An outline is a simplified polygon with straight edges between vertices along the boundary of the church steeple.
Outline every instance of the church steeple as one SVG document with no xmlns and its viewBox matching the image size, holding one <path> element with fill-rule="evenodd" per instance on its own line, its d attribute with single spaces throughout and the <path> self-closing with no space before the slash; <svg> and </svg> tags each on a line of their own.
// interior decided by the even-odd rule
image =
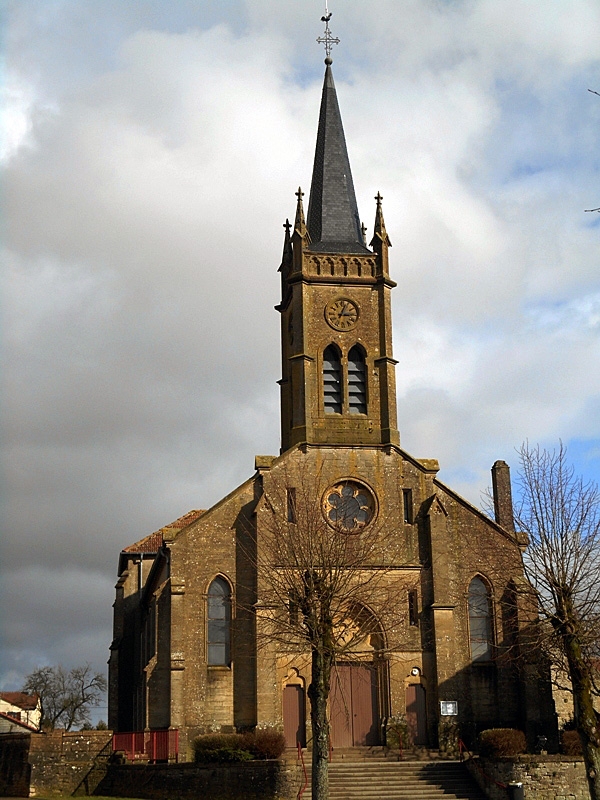
<svg viewBox="0 0 600 800">
<path fill-rule="evenodd" d="M 337 41 L 329 31 L 327 13 L 325 37 L 317 41 L 325 43 L 327 56 L 308 213 L 305 221 L 301 188 L 298 193 L 294 226 L 287 224 L 282 267 L 282 299 L 277 309 L 281 314 L 282 355 L 281 404 L 282 451 L 299 444 L 356 448 L 397 446 L 400 442 L 396 419 L 395 362 L 392 354 L 391 289 L 396 285 L 389 276 L 388 261 L 389 238 L 385 228 L 380 195 L 378 195 L 372 250 L 366 246 L 366 231 L 360 222 L 340 112 L 331 67 L 330 48 Z"/>
<path fill-rule="evenodd" d="M 316 146 L 309 202 L 307 227 L 311 238 L 310 250 L 323 253 L 368 253 L 364 244 L 340 111 L 331 66 L 332 60 L 328 56 L 325 61 L 326 68 L 323 86 Z"/>
</svg>

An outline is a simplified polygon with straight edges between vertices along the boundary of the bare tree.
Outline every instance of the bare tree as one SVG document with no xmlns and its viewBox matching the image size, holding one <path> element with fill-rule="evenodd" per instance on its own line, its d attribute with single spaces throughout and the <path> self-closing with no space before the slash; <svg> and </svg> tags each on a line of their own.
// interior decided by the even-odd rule
<svg viewBox="0 0 600 800">
<path fill-rule="evenodd" d="M 576 475 L 573 466 L 567 462 L 566 449 L 561 443 L 556 451 L 548 451 L 525 443 L 519 450 L 520 472 L 517 481 L 519 499 L 515 509 L 515 520 L 519 529 L 528 534 L 529 542 L 524 558 L 525 575 L 532 589 L 539 612 L 545 648 L 554 662 L 568 674 L 572 688 L 574 704 L 574 720 L 581 739 L 591 798 L 600 800 L 600 743 L 599 718 L 593 706 L 595 668 L 600 652 L 600 493 L 597 484 Z"/>
<path fill-rule="evenodd" d="M 374 498 L 360 482 L 347 479 L 327 489 L 319 477 L 311 477 L 306 469 L 300 468 L 300 475 L 269 475 L 257 510 L 256 563 L 258 578 L 258 644 L 272 644 L 281 651 L 310 654 L 311 680 L 308 690 L 312 731 L 312 797 L 316 800 L 328 798 L 328 763 L 330 730 L 327 709 L 333 670 L 340 659 L 373 656 L 374 651 L 382 658 L 398 644 L 405 630 L 401 610 L 406 605 L 407 577 L 392 566 L 399 563 L 399 538 L 378 521 Z"/>
<path fill-rule="evenodd" d="M 87 663 L 67 671 L 62 665 L 40 667 L 28 675 L 23 686 L 23 691 L 38 694 L 40 698 L 42 714 L 41 727 L 47 730 L 52 730 L 59 727 L 69 730 L 76 726 L 81 726 L 90 721 L 90 709 L 99 705 L 101 697 L 106 689 L 106 679 L 99 673 L 93 673 L 91 666 Z"/>
</svg>

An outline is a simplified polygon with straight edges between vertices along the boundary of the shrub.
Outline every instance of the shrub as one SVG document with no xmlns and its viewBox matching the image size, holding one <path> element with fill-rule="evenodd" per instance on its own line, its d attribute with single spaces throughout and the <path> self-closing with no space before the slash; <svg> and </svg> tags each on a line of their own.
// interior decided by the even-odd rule
<svg viewBox="0 0 600 800">
<path fill-rule="evenodd" d="M 265 728 L 252 732 L 241 734 L 209 734 L 198 736 L 193 743 L 196 763 L 225 763 L 247 761 L 257 759 L 263 760 L 279 758 L 285 749 L 286 745 L 284 735 L 274 728 Z"/>
<path fill-rule="evenodd" d="M 244 734 L 244 748 L 248 750 L 255 758 L 261 760 L 276 759 L 280 757 L 286 748 L 286 743 L 284 735 L 278 730 L 274 728 L 263 728 L 257 730 L 253 733 Z"/>
<path fill-rule="evenodd" d="M 228 763 L 249 761 L 253 760 L 253 755 L 246 750 L 232 748 L 220 748 L 212 750 L 204 750 L 196 751 L 196 763 Z"/>
<path fill-rule="evenodd" d="M 251 760 L 252 756 L 243 746 L 243 736 L 238 734 L 209 734 L 198 736 L 194 741 L 195 761 L 199 763 L 225 763 Z"/>
<path fill-rule="evenodd" d="M 411 745 L 407 722 L 404 715 L 397 714 L 389 718 L 386 735 L 386 742 L 388 747 L 395 750 L 400 748 L 404 749 L 408 749 Z"/>
<path fill-rule="evenodd" d="M 581 742 L 579 734 L 576 730 L 572 730 L 564 729 L 561 734 L 561 750 L 563 754 L 571 756 L 582 756 L 583 754 Z"/>
<path fill-rule="evenodd" d="M 520 730 L 508 728 L 499 728 L 497 729 L 490 729 L 482 731 L 479 737 L 479 752 L 482 757 L 492 758 L 511 757 L 526 752 L 526 741 L 524 733 Z"/>
</svg>

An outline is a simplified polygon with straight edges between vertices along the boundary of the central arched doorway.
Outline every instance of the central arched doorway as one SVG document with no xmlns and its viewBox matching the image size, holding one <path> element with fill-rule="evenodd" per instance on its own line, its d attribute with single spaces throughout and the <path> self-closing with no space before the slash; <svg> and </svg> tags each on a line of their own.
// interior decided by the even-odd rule
<svg viewBox="0 0 600 800">
<path fill-rule="evenodd" d="M 377 667 L 371 663 L 342 663 L 335 666 L 332 672 L 330 698 L 330 721 L 331 743 L 334 748 L 378 745 L 380 727 L 378 693 L 378 680 Z"/>
<path fill-rule="evenodd" d="M 380 692 L 382 663 L 379 657 L 384 648 L 384 636 L 378 621 L 371 611 L 359 603 L 354 603 L 339 615 L 335 630 L 335 637 L 346 653 L 346 658 L 336 663 L 332 669 L 329 700 L 330 728 L 331 743 L 333 747 L 375 746 L 380 744 L 380 713 L 381 703 Z"/>
</svg>

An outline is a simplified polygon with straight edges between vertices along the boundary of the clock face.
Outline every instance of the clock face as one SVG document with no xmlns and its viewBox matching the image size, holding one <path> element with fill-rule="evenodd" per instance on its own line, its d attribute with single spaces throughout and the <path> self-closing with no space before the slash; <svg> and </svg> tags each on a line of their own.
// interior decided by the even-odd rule
<svg viewBox="0 0 600 800">
<path fill-rule="evenodd" d="M 346 533 L 357 533 L 368 525 L 375 516 L 376 504 L 375 499 L 369 490 L 363 485 L 353 481 L 344 481 L 336 484 L 326 491 L 323 500 L 323 513 L 328 523 L 339 530 Z"/>
<path fill-rule="evenodd" d="M 337 330 L 344 331 L 352 329 L 355 325 L 357 321 L 359 313 L 358 306 L 352 300 L 345 298 L 341 298 L 330 301 L 325 308 L 325 318 L 329 325 Z"/>
</svg>

